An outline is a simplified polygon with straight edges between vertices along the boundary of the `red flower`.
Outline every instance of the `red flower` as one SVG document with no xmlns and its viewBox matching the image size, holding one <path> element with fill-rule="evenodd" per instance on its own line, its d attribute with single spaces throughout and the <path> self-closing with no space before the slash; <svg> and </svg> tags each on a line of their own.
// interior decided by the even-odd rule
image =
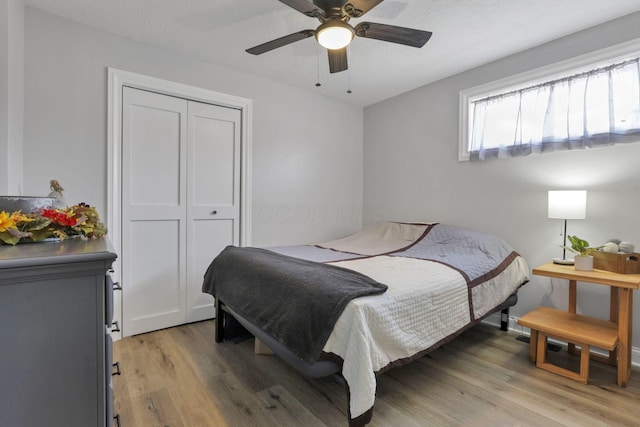
<svg viewBox="0 0 640 427">
<path fill-rule="evenodd" d="M 53 222 L 60 225 L 65 226 L 76 226 L 77 222 L 76 218 L 67 214 L 67 213 L 63 212 L 53 209 L 43 209 L 42 216 L 48 218 Z"/>
</svg>

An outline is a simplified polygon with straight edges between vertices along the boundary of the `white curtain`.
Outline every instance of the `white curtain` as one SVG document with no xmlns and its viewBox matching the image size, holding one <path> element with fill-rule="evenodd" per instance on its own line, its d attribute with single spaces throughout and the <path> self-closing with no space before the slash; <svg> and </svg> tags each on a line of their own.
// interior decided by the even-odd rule
<svg viewBox="0 0 640 427">
<path fill-rule="evenodd" d="M 482 160 L 486 158 L 525 155 L 535 152 L 543 152 L 609 145 L 621 142 L 640 142 L 640 58 L 631 60 L 499 95 L 489 97 L 473 102 L 471 106 L 471 133 L 470 144 L 471 160 Z"/>
</svg>

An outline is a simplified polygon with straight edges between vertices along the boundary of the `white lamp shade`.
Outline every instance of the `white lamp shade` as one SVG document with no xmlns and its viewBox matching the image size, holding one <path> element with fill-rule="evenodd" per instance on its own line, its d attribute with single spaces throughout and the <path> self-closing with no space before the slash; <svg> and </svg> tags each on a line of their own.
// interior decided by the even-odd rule
<svg viewBox="0 0 640 427">
<path fill-rule="evenodd" d="M 316 32 L 316 37 L 319 43 L 324 47 L 328 49 L 340 49 L 348 45 L 352 40 L 354 36 L 353 30 L 346 24 L 338 22 L 327 21 L 326 25 L 321 25 Z"/>
<path fill-rule="evenodd" d="M 587 190 L 564 190 L 562 191 L 548 191 L 548 218 L 561 219 L 586 219 L 586 206 Z"/>
</svg>

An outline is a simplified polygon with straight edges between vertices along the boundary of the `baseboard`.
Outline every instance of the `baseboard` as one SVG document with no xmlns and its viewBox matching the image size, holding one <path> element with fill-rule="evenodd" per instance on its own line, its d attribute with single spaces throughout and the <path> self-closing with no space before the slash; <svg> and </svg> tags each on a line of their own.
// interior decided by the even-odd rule
<svg viewBox="0 0 640 427">
<path fill-rule="evenodd" d="M 524 336 L 530 336 L 529 328 L 523 327 L 517 324 L 518 317 L 510 316 L 508 330 Z M 640 367 L 640 347 L 632 347 L 631 352 L 631 364 L 636 367 Z M 500 313 L 496 313 L 485 318 L 482 322 L 500 328 Z M 605 356 L 609 354 L 594 348 L 593 352 Z M 566 342 L 550 339 L 550 341 L 560 345 L 566 345 Z"/>
</svg>

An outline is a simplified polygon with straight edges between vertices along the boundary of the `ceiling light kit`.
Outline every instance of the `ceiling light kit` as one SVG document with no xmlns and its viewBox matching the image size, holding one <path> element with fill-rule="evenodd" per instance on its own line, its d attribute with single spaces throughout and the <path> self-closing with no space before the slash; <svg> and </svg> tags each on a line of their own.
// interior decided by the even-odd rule
<svg viewBox="0 0 640 427">
<path fill-rule="evenodd" d="M 331 19 L 326 21 L 316 29 L 315 34 L 317 41 L 324 47 L 328 49 L 340 49 L 345 47 L 353 40 L 355 33 L 353 27 L 346 23 L 336 19 Z"/>
<path fill-rule="evenodd" d="M 395 43 L 418 48 L 422 47 L 431 38 L 432 32 L 384 24 L 368 22 L 360 22 L 354 27 L 348 23 L 351 18 L 360 18 L 384 0 L 279 0 L 279 1 L 311 18 L 317 19 L 322 23 L 314 30 L 310 29 L 297 32 L 259 45 L 246 50 L 250 54 L 259 55 L 309 37 L 315 36 L 319 44 L 327 49 L 330 74 L 348 70 L 347 48 L 355 36 Z"/>
</svg>

